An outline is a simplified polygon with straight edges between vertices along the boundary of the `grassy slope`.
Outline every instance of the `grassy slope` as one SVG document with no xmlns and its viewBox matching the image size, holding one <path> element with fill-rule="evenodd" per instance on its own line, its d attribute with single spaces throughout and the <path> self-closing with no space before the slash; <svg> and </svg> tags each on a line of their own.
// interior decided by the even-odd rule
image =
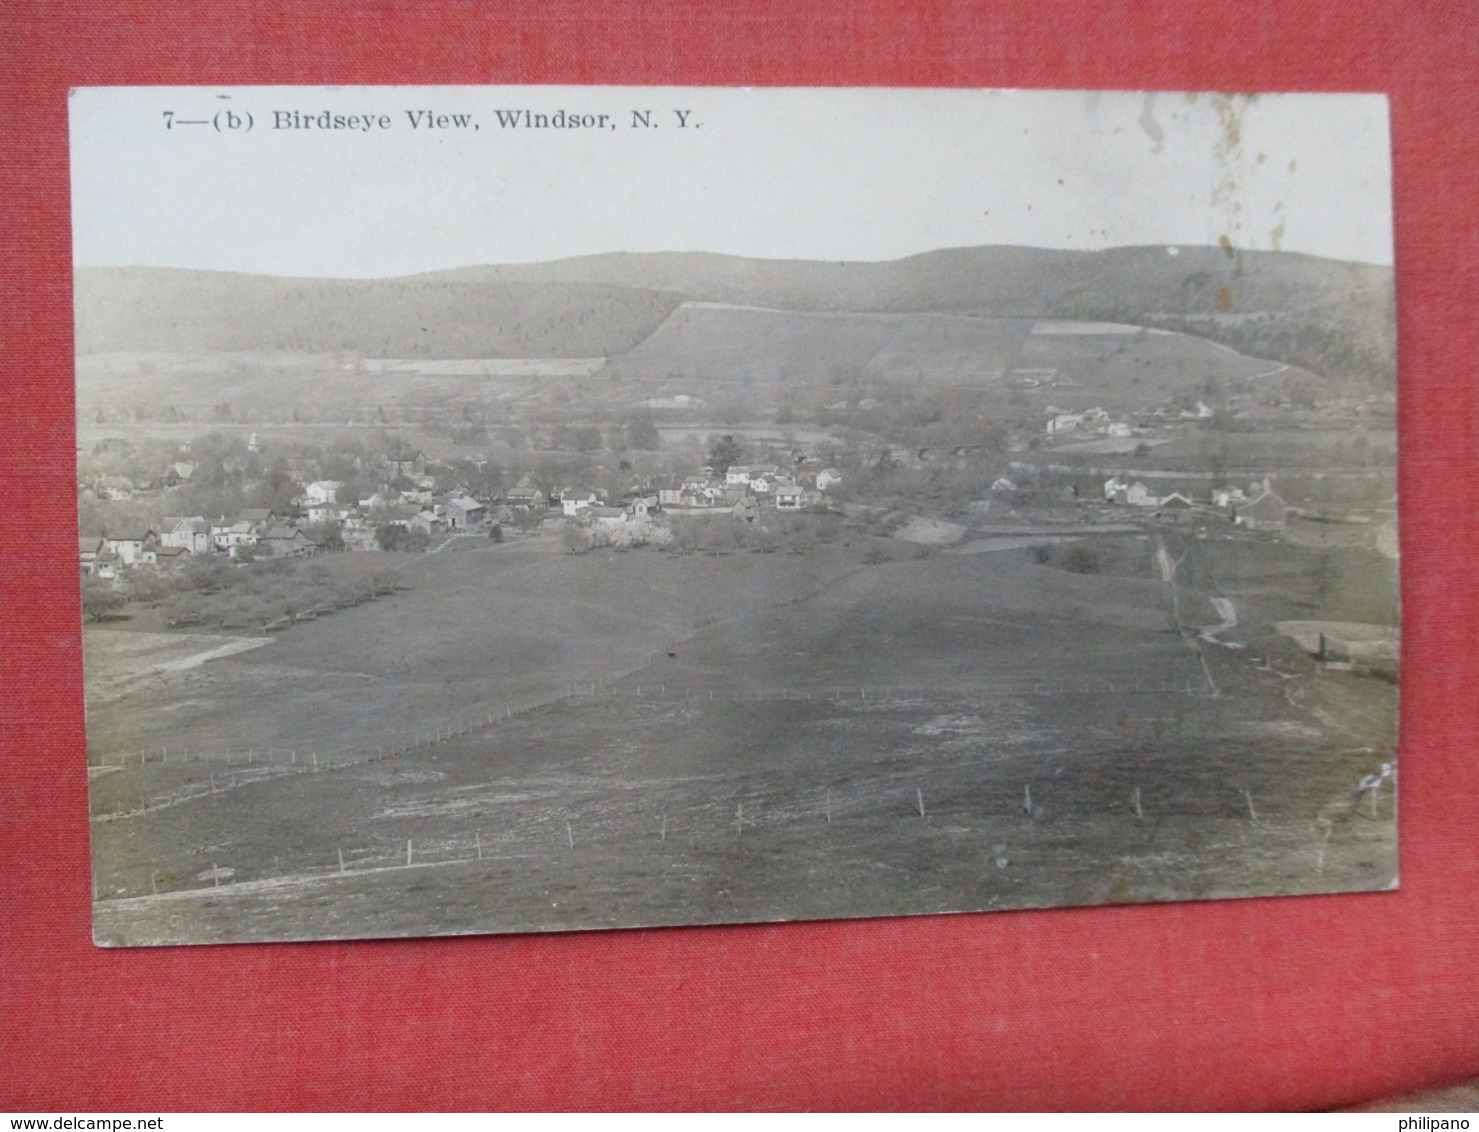
<svg viewBox="0 0 1479 1132">
<path fill-rule="evenodd" d="M 1356 810 L 1349 788 L 1376 757 L 1352 750 L 1351 727 L 1379 746 L 1390 742 L 1391 690 L 1367 683 L 1350 697 L 1339 680 L 1288 682 L 1220 649 L 1206 655 L 1222 697 L 1173 691 L 1200 683 L 1198 655 L 1166 626 L 1166 593 L 1158 582 L 1065 574 L 1006 554 L 946 558 L 845 573 L 816 598 L 765 608 L 818 570 L 813 557 L 745 556 L 699 562 L 631 555 L 616 562 L 631 603 L 588 633 L 578 651 L 587 671 L 628 660 L 660 603 L 686 625 L 736 612 L 594 695 L 566 699 L 428 749 L 324 773 L 272 778 L 94 829 L 105 895 L 201 889 L 200 870 L 223 863 L 244 883 L 297 876 L 291 884 L 105 907 L 100 931 L 113 940 L 417 933 L 869 914 L 1384 886 L 1393 871 L 1390 806 L 1371 821 Z M 590 614 L 579 599 L 614 569 L 594 558 L 556 559 L 537 572 L 488 553 L 426 578 L 461 612 L 433 622 L 421 608 L 366 607 L 353 638 L 371 644 L 339 658 L 328 622 L 294 632 L 276 646 L 212 665 L 250 677 L 290 663 L 394 673 L 396 636 L 436 657 L 422 695 L 434 698 L 436 678 L 473 687 L 513 686 L 515 667 L 466 671 L 488 635 Z M 273 712 L 294 713 L 320 680 L 302 668 L 298 701 L 273 701 Z M 386 717 L 379 694 L 352 706 L 362 727 Z M 99 779 L 153 778 L 156 791 L 176 768 L 156 765 Z M 1145 692 L 1093 691 L 1103 680 L 1142 682 Z M 1080 690 L 1031 689 L 1030 681 L 1054 677 Z M 408 838 L 425 869 L 400 870 Z M 236 698 L 237 717 L 253 715 L 253 701 Z M 1023 813 L 1024 785 L 1031 787 L 1035 813 Z M 351 874 L 333 876 L 342 849 Z M 845 688 L 873 683 L 871 700 Z M 552 672 L 550 657 L 522 659 Z"/>
</svg>

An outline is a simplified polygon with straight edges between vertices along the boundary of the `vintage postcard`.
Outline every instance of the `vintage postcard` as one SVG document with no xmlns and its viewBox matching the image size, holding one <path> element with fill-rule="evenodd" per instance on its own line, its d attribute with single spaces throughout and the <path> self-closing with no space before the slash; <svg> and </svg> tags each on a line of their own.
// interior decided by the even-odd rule
<svg viewBox="0 0 1479 1132">
<path fill-rule="evenodd" d="M 1399 628 L 1395 335 L 1388 107 L 1382 96 L 809 88 L 81 88 L 72 95 L 80 547 L 96 942 L 112 946 L 565 930 L 879 916 L 1385 889 L 1395 887 Z"/>
</svg>

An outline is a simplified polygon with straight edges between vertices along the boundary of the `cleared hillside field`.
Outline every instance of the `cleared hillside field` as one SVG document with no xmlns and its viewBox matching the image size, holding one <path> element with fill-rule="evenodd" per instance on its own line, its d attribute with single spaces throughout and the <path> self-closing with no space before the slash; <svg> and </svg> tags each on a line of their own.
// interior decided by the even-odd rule
<svg viewBox="0 0 1479 1132">
<path fill-rule="evenodd" d="M 1290 368 L 1242 354 L 1198 337 L 1131 327 L 929 313 L 829 313 L 772 310 L 715 304 L 684 304 L 641 344 L 612 360 L 611 372 L 618 386 L 638 385 L 647 395 L 715 397 L 738 385 L 759 403 L 774 402 L 781 393 L 807 387 L 825 401 L 828 389 L 841 398 L 858 382 L 895 384 L 918 388 L 937 385 L 989 390 L 1015 389 L 1081 408 L 1097 403 L 1112 410 L 1137 410 L 1162 399 L 1280 374 L 1287 380 Z"/>
<path fill-rule="evenodd" d="M 1255 390 L 1259 380 L 1281 376 L 1286 380 L 1293 369 L 1267 360 L 1245 356 L 1229 348 L 1194 336 L 1161 332 L 1125 333 L 1120 329 L 1106 332 L 1052 333 L 1053 323 L 1039 323 L 1021 349 L 1019 366 L 1054 371 L 1057 384 L 1083 387 L 1085 394 L 1110 411 L 1134 411 L 1165 398 L 1198 394 L 1206 388 L 1223 388 L 1251 381 Z M 1060 388 L 1060 399 L 1068 393 Z"/>
<path fill-rule="evenodd" d="M 778 310 L 710 303 L 684 303 L 637 343 L 606 360 L 581 356 L 434 360 L 373 358 L 362 362 L 349 352 L 116 353 L 81 355 L 78 360 L 79 421 L 86 427 L 140 413 L 152 421 L 165 406 L 194 421 L 223 421 L 222 405 L 260 421 L 365 419 L 370 405 L 385 410 L 457 409 L 482 405 L 532 409 L 570 403 L 612 411 L 640 403 L 682 396 L 762 417 L 784 406 L 803 414 L 897 387 L 909 390 L 964 389 L 1002 399 L 1011 392 L 1033 406 L 1132 412 L 1167 399 L 1198 396 L 1207 388 L 1239 387 L 1302 373 L 1192 336 L 1129 327 L 921 312 L 857 313 Z"/>
<path fill-rule="evenodd" d="M 978 383 L 1000 379 L 1033 324 L 1024 320 L 990 319 L 926 313 L 888 314 L 815 312 L 687 303 L 676 310 L 650 337 L 612 362 L 616 377 L 643 380 L 669 378 L 663 393 L 682 393 L 684 381 L 712 384 L 735 382 L 824 385 L 856 376 Z"/>
<path fill-rule="evenodd" d="M 652 554 L 538 557 L 497 551 L 425 559 L 410 593 L 290 632 L 271 646 L 201 665 L 214 689 L 166 678 L 103 710 L 97 735 L 179 744 L 186 735 L 250 733 L 261 748 L 313 737 L 319 764 L 263 758 L 112 764 L 94 749 L 98 939 L 111 944 L 523 930 L 876 914 L 1383 887 L 1396 875 L 1390 798 L 1356 804 L 1354 785 L 1390 748 L 1394 690 L 1367 681 L 1343 701 L 1347 684 L 1253 667 L 1246 657 L 1173 632 L 1168 591 L 1154 580 L 1071 575 L 1008 553 L 862 567 L 839 547 L 813 554 L 675 558 Z M 1182 592 L 1183 620 L 1218 619 L 1198 594 Z M 1346 732 L 1356 718 L 1371 741 L 1357 745 Z"/>
</svg>

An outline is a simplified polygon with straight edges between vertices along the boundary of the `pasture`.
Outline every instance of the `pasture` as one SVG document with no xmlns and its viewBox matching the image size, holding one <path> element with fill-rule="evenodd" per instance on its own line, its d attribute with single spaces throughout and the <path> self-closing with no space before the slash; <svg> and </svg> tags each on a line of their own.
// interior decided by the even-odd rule
<svg viewBox="0 0 1479 1132">
<path fill-rule="evenodd" d="M 1390 794 L 1356 797 L 1355 784 L 1392 756 L 1396 690 L 1349 675 L 1321 672 L 1250 612 L 1241 651 L 1200 642 L 1173 624 L 1169 588 L 1155 577 L 1071 575 L 1016 551 L 864 565 L 859 548 L 832 546 L 801 555 L 544 554 L 520 546 L 416 560 L 404 594 L 290 630 L 267 646 L 117 684 L 117 696 L 91 704 L 97 939 L 112 944 L 530 930 L 909 913 L 1387 887 L 1395 878 L 1395 823 Z M 1185 629 L 1221 620 L 1204 593 L 1183 587 L 1177 602 Z M 135 663 L 89 632 L 89 681 Z"/>
</svg>

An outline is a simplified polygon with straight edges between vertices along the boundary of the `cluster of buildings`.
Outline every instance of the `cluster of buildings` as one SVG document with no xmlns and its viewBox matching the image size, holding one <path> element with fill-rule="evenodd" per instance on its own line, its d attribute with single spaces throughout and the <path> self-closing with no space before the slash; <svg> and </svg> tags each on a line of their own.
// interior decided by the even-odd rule
<svg viewBox="0 0 1479 1132">
<path fill-rule="evenodd" d="M 1045 432 L 1049 437 L 1060 437 L 1072 434 L 1078 436 L 1102 436 L 1116 438 L 1127 438 L 1135 435 L 1136 425 L 1127 420 L 1118 420 L 1100 406 L 1077 412 L 1067 412 L 1048 405 Z M 1199 400 L 1193 409 L 1173 410 L 1158 406 L 1150 415 L 1158 423 L 1164 423 L 1164 418 L 1171 417 L 1177 420 L 1209 420 L 1215 415 L 1212 407 Z"/>
<path fill-rule="evenodd" d="M 209 521 L 203 517 L 166 517 L 158 531 L 151 528 L 127 529 L 108 536 L 85 537 L 80 540 L 80 563 L 82 574 L 110 579 L 134 567 L 173 568 L 198 557 L 220 554 L 238 558 L 241 547 L 251 547 L 254 557 L 295 557 L 317 552 L 318 546 L 299 527 L 267 509 L 247 509 L 234 520 Z"/>
<path fill-rule="evenodd" d="M 1188 513 L 1194 510 L 1201 510 L 1232 518 L 1234 522 L 1250 530 L 1283 532 L 1287 527 L 1288 507 L 1284 500 L 1275 493 L 1267 479 L 1251 486 L 1246 492 L 1240 488 L 1216 488 L 1207 501 L 1200 502 L 1177 490 L 1165 495 L 1155 495 L 1145 483 L 1115 476 L 1103 482 L 1104 501 L 1114 504 L 1159 510 L 1163 514 Z"/>
<path fill-rule="evenodd" d="M 842 475 L 836 468 L 825 468 L 815 472 L 789 473 L 772 464 L 755 465 L 731 465 L 721 476 L 709 470 L 697 475 L 674 478 L 659 486 L 657 497 L 663 508 L 696 511 L 729 510 L 751 519 L 762 505 L 769 505 L 780 511 L 800 511 L 824 505 L 826 492 L 841 484 Z"/>
<path fill-rule="evenodd" d="M 671 477 L 639 486 L 621 506 L 608 506 L 605 495 L 596 489 L 580 487 L 563 490 L 558 497 L 562 515 L 593 525 L 619 525 L 645 521 L 659 511 L 675 514 L 727 514 L 753 521 L 765 506 L 781 512 L 797 512 L 825 505 L 825 492 L 843 481 L 840 472 L 830 467 L 814 473 L 787 474 L 774 465 L 733 465 L 720 474 L 709 468 L 696 475 Z M 515 504 L 518 489 L 508 494 L 507 501 Z"/>
<path fill-rule="evenodd" d="M 327 545 L 355 552 L 384 549 L 387 526 L 432 538 L 489 531 L 494 524 L 529 516 L 561 515 L 579 525 L 615 527 L 647 524 L 657 513 L 730 514 L 753 521 L 765 507 L 793 513 L 825 505 L 825 493 L 842 483 L 842 473 L 811 456 L 785 468 L 774 464 L 738 465 L 660 480 L 634 480 L 614 496 L 587 486 L 548 491 L 527 475 L 499 498 L 478 498 L 465 487 L 439 492 L 430 462 L 422 452 L 405 445 L 377 466 L 382 485 L 366 498 L 352 498 L 341 481 L 322 479 L 307 482 L 289 510 L 245 509 L 231 517 L 169 516 L 151 526 L 80 540 L 80 563 L 83 574 L 109 579 L 139 566 L 166 570 L 205 556 L 220 555 L 235 559 L 296 557 L 317 553 Z M 189 485 L 198 466 L 178 461 L 146 485 L 113 474 L 96 476 L 85 490 L 101 500 L 130 500 L 152 495 L 159 487 Z"/>
<path fill-rule="evenodd" d="M 336 529 L 347 550 L 379 550 L 378 530 L 387 525 L 420 532 L 430 537 L 483 529 L 489 517 L 488 505 L 460 491 L 435 494 L 429 480 L 397 492 L 386 487 L 352 504 L 338 503 L 341 485 L 334 481 L 319 481 L 308 484 L 298 503 L 308 525 Z"/>
</svg>

